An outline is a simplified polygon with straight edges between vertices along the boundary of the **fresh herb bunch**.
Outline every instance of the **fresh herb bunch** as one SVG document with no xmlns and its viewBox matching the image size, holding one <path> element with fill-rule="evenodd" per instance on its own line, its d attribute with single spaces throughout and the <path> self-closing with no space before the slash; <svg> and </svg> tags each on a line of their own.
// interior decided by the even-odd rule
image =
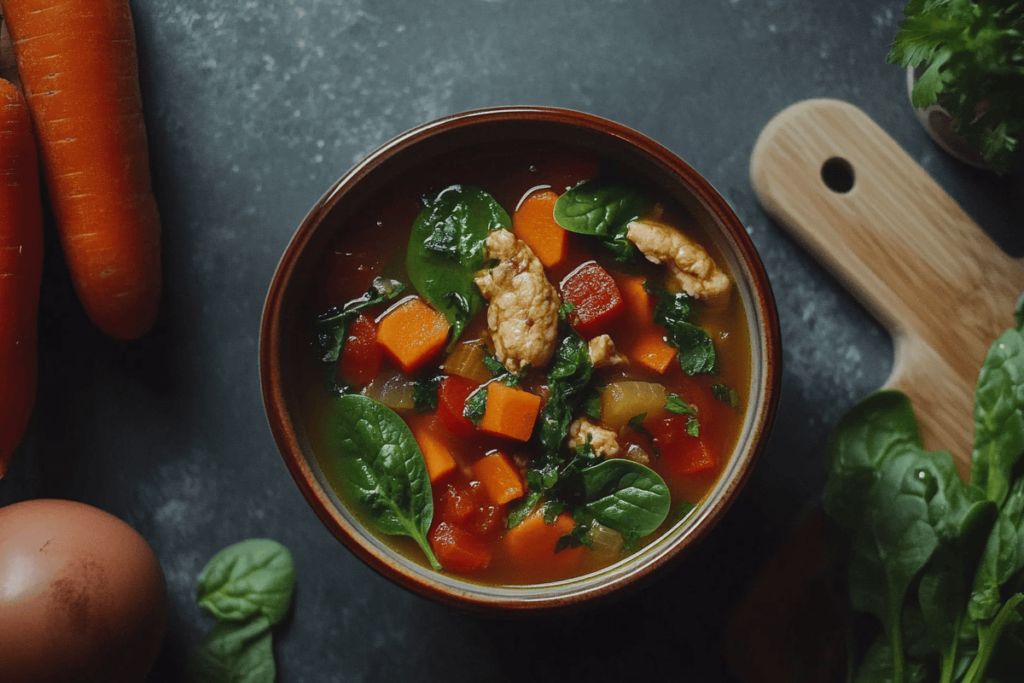
<svg viewBox="0 0 1024 683">
<path fill-rule="evenodd" d="M 1024 680 L 1024 394 L 1024 299 L 1017 305 L 1017 325 L 996 339 L 983 365 L 976 388 L 975 435 L 970 484 L 961 481 L 949 452 L 927 452 L 922 446 L 912 406 L 904 393 L 884 390 L 867 397 L 840 420 L 828 444 L 830 471 L 823 506 L 844 537 L 845 576 L 852 610 L 875 618 L 874 638 L 852 639 L 848 662 L 849 683 L 889 682 L 1000 683 Z"/>
<path fill-rule="evenodd" d="M 1024 132 L 1024 3 L 1005 0 L 910 0 L 888 57 L 889 63 L 923 70 L 913 87 L 912 100 L 915 107 L 925 107 L 938 103 L 948 111 L 959 134 L 978 149 L 988 164 L 999 173 L 1008 171 L 1019 149 L 1021 137 Z"/>
</svg>

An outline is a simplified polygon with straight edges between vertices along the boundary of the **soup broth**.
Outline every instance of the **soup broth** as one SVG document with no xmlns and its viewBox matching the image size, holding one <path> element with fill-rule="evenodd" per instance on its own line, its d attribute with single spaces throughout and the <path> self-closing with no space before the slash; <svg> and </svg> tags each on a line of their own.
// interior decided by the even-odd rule
<svg viewBox="0 0 1024 683">
<path fill-rule="evenodd" d="M 302 415 L 318 463 L 346 508 L 381 540 L 411 560 L 472 581 L 498 585 L 536 584 L 588 574 L 638 551 L 700 506 L 716 483 L 737 443 L 749 397 L 751 349 L 744 311 L 725 260 L 687 211 L 640 178 L 577 149 L 537 144 L 459 153 L 411 170 L 368 201 L 354 218 L 340 225 L 315 270 L 304 305 L 311 325 L 295 332 L 303 369 Z M 341 406 L 396 415 L 415 441 L 417 464 L 403 506 L 429 497 L 430 515 L 418 518 L 423 537 L 388 530 L 381 496 L 352 491 L 345 477 L 386 477 L 389 465 L 377 470 L 353 454 L 370 436 L 343 433 L 357 428 Z M 640 241 L 640 229 L 677 231 L 721 269 L 728 283 L 724 294 L 685 293 L 665 257 Z M 613 226 L 603 234 L 565 230 L 560 223 L 596 195 L 607 216 L 616 196 L 636 227 Z M 438 275 L 434 253 L 448 248 L 466 262 L 478 261 L 469 290 L 464 272 L 442 296 L 413 285 Z M 515 299 L 536 296 L 548 315 L 509 321 L 526 337 L 502 339 L 503 329 L 489 320 L 490 306 L 528 305 Z M 485 213 L 489 225 L 473 257 L 462 228 Z M 514 256 L 496 259 L 502 212 L 506 215 Z M 547 356 L 529 346 L 544 323 L 555 340 Z M 460 290 L 476 296 L 493 287 L 477 310 L 459 296 Z M 341 341 L 336 326 L 325 336 L 324 319 L 346 319 Z M 336 345 L 337 357 L 325 361 L 324 336 Z M 511 284 L 502 291 L 497 281 L 511 273 Z M 409 331 L 412 341 L 401 339 L 391 328 Z M 529 348 L 522 360 L 517 345 Z M 551 328 L 551 305 L 558 313 Z"/>
</svg>

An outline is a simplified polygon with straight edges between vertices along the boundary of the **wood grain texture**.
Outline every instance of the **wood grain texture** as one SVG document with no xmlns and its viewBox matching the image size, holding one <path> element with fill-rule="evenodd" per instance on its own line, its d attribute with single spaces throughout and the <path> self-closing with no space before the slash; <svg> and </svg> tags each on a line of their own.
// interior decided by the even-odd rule
<svg viewBox="0 0 1024 683">
<path fill-rule="evenodd" d="M 951 450 L 963 477 L 969 472 L 973 435 L 973 392 L 984 357 L 995 338 L 1013 324 L 1013 307 L 1024 286 L 1024 263 L 1006 255 L 911 157 L 862 111 L 847 102 L 817 98 L 792 105 L 769 122 L 755 143 L 750 166 L 751 182 L 765 211 L 810 251 L 875 316 L 894 338 L 894 368 L 884 387 L 903 390 L 913 402 L 926 448 Z M 836 157 L 850 163 L 854 176 L 853 188 L 844 193 L 830 189 L 821 176 L 824 163 Z"/>
</svg>

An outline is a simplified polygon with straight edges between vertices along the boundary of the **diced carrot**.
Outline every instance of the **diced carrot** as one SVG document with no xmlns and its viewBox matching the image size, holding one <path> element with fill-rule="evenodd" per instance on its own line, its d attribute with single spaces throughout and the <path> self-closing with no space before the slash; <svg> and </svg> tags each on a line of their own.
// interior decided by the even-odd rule
<svg viewBox="0 0 1024 683">
<path fill-rule="evenodd" d="M 678 352 L 664 340 L 664 331 L 659 329 L 653 330 L 645 330 L 640 334 L 626 341 L 620 345 L 621 350 L 629 360 L 659 373 L 664 373 L 668 368 Z"/>
<path fill-rule="evenodd" d="M 508 457 L 504 453 L 496 452 L 482 458 L 473 465 L 473 473 L 482 485 L 491 502 L 497 505 L 503 505 L 522 496 L 524 492 L 523 482 L 519 472 Z"/>
<path fill-rule="evenodd" d="M 419 298 L 413 298 L 394 308 L 380 321 L 377 332 L 377 342 L 407 375 L 416 370 L 443 348 L 449 334 L 449 324 L 444 315 Z"/>
<path fill-rule="evenodd" d="M 651 324 L 653 320 L 653 313 L 657 302 L 655 297 L 647 292 L 644 288 L 645 277 L 641 276 L 631 276 L 616 274 L 613 278 L 616 283 L 627 310 L 628 317 L 633 321 L 646 324 Z"/>
<path fill-rule="evenodd" d="M 469 436 L 476 432 L 476 426 L 469 419 L 464 416 L 465 403 L 470 394 L 478 388 L 479 384 L 463 377 L 454 375 L 443 378 L 439 384 L 438 393 L 438 417 L 451 434 L 458 436 Z"/>
<path fill-rule="evenodd" d="M 455 469 L 456 463 L 448 447 L 441 436 L 433 430 L 434 420 L 424 422 L 416 422 L 410 423 L 414 436 L 424 457 L 429 477 L 432 483 L 436 482 Z"/>
<path fill-rule="evenodd" d="M 485 412 L 479 426 L 480 430 L 493 435 L 506 437 L 522 441 L 528 441 L 532 433 L 534 424 L 541 406 L 541 397 L 529 392 L 509 387 L 500 382 L 493 382 L 486 387 L 488 392 Z"/>
<path fill-rule="evenodd" d="M 377 326 L 372 319 L 360 313 L 348 326 L 347 335 L 340 358 L 338 369 L 339 378 L 357 386 L 365 386 L 378 374 L 383 356 L 383 352 L 376 339 Z"/>
<path fill-rule="evenodd" d="M 567 256 L 569 233 L 554 220 L 553 212 L 558 195 L 550 190 L 542 190 L 533 193 L 523 200 L 515 212 L 512 219 L 513 233 L 526 243 L 546 268 L 554 268 L 562 265 Z"/>
<path fill-rule="evenodd" d="M 513 563 L 531 566 L 549 566 L 553 563 L 563 564 L 571 564 L 580 560 L 584 547 L 568 548 L 556 553 L 556 547 L 559 539 L 571 533 L 575 524 L 570 514 L 564 513 L 558 516 L 552 524 L 545 523 L 543 510 L 538 510 L 527 517 L 514 527 L 505 533 L 502 543 Z"/>
<path fill-rule="evenodd" d="M 435 527 L 430 536 L 431 546 L 443 568 L 452 571 L 470 571 L 484 569 L 491 563 L 491 553 L 485 542 L 455 525 L 448 522 L 441 522 Z"/>
<path fill-rule="evenodd" d="M 575 330 L 586 339 L 611 332 L 613 323 L 625 307 L 617 285 L 608 272 L 594 261 L 590 261 L 583 264 L 567 276 L 561 283 L 560 288 L 563 301 L 572 305 L 573 309 L 567 318 Z"/>
</svg>

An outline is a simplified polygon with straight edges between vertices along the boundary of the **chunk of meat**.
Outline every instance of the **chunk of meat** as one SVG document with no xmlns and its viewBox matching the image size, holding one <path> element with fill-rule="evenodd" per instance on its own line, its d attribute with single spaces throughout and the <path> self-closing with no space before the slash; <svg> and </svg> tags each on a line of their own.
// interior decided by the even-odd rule
<svg viewBox="0 0 1024 683">
<path fill-rule="evenodd" d="M 568 447 L 575 448 L 587 442 L 588 436 L 595 452 L 607 458 L 614 458 L 620 453 L 620 447 L 614 431 L 599 426 L 584 418 L 579 418 L 570 425 L 568 435 Z"/>
<path fill-rule="evenodd" d="M 594 338 L 588 342 L 588 353 L 593 367 L 598 368 L 628 363 L 625 357 L 617 352 L 615 345 L 609 335 L 605 334 Z"/>
<path fill-rule="evenodd" d="M 727 303 L 730 295 L 731 285 L 729 278 L 716 264 L 704 248 L 671 226 L 652 220 L 635 220 L 628 225 L 627 237 L 644 255 L 650 262 L 667 264 L 671 276 L 684 292 L 713 306 L 721 306 Z"/>
<path fill-rule="evenodd" d="M 527 245 L 507 230 L 502 229 L 490 233 L 486 242 L 486 257 L 500 261 L 497 265 L 476 275 L 475 281 L 484 297 L 489 303 L 487 314 L 488 327 L 495 346 L 495 356 L 511 372 L 520 372 L 527 366 L 539 368 L 547 364 L 554 352 L 557 340 L 558 314 L 561 302 L 557 291 L 547 279 L 541 262 Z"/>
</svg>

